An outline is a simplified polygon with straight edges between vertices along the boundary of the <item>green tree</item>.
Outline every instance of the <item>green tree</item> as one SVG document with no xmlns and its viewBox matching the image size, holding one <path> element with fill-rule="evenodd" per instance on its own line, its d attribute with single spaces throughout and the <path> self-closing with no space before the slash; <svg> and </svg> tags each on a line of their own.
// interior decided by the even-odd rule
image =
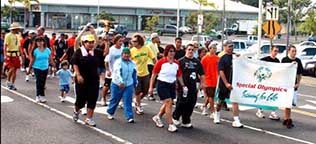
<svg viewBox="0 0 316 144">
<path fill-rule="evenodd" d="M 219 24 L 219 18 L 215 16 L 210 12 L 203 12 L 204 22 L 204 27 L 203 29 L 205 33 L 209 33 L 212 29 L 214 29 L 215 26 Z M 190 12 L 189 16 L 187 17 L 186 18 L 186 24 L 194 29 L 196 29 L 197 21 L 198 12 Z"/>
<path fill-rule="evenodd" d="M 156 16 L 148 17 L 147 16 L 146 21 L 145 30 L 147 32 L 155 32 L 156 30 L 156 26 L 158 25 L 159 21 L 159 15 L 154 15 Z"/>
<path fill-rule="evenodd" d="M 308 13 L 306 18 L 304 22 L 299 25 L 298 30 L 301 32 L 308 34 L 316 34 L 316 10 L 310 10 Z"/>
<path fill-rule="evenodd" d="M 108 13 L 104 11 L 103 11 L 98 14 L 100 15 L 96 15 L 95 18 L 97 20 L 104 20 L 115 21 L 115 20 L 111 13 Z"/>
<path fill-rule="evenodd" d="M 210 13 L 204 13 L 201 8 L 202 6 L 207 7 L 209 7 L 216 8 L 215 3 L 211 2 L 208 2 L 208 0 L 191 0 L 193 3 L 194 1 L 194 3 L 199 5 L 199 8 L 198 13 L 196 13 L 192 19 L 193 20 L 190 20 L 190 17 L 188 21 L 195 21 L 196 23 L 195 23 L 192 25 L 190 26 L 195 27 L 196 24 L 197 24 L 197 15 L 199 14 L 203 14 L 204 22 L 204 26 L 205 32 L 209 32 L 213 27 L 213 23 L 216 22 L 216 18 Z M 211 19 L 208 18 L 212 17 L 211 18 Z M 212 19 L 213 18 L 215 19 Z"/>
<path fill-rule="evenodd" d="M 18 15 L 18 11 L 14 8 L 10 6 L 6 5 L 4 5 L 1 9 L 1 16 L 7 18 L 9 18 L 12 11 L 12 18 L 14 18 Z"/>
</svg>

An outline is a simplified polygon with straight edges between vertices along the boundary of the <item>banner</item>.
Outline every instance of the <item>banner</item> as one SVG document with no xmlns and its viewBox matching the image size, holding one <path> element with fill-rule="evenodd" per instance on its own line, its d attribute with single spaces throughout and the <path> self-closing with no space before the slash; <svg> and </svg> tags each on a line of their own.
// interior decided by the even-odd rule
<svg viewBox="0 0 316 144">
<path fill-rule="evenodd" d="M 295 80 L 296 78 L 297 64 L 289 63 L 279 63 L 267 62 L 259 60 L 254 60 L 243 57 L 239 57 L 233 60 L 233 74 L 232 85 L 233 89 L 230 98 L 231 102 L 236 102 L 242 104 L 247 104 L 256 106 L 267 106 L 288 107 L 288 108 L 292 107 L 292 102 L 294 91 Z"/>
</svg>

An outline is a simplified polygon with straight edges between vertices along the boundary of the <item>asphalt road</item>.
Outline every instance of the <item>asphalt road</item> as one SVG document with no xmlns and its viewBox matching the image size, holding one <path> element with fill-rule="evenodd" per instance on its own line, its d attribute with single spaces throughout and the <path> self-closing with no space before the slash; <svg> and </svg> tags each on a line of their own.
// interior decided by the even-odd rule
<svg viewBox="0 0 316 144">
<path fill-rule="evenodd" d="M 171 133 L 167 131 L 166 123 L 164 117 L 165 128 L 156 128 L 151 118 L 157 113 L 161 105 L 159 101 L 153 101 L 143 100 L 145 115 L 135 115 L 135 124 L 126 123 L 122 108 L 116 111 L 114 120 L 107 120 L 105 113 L 106 108 L 98 104 L 96 109 L 95 120 L 98 125 L 94 128 L 86 126 L 81 123 L 74 123 L 71 118 L 73 106 L 74 94 L 71 92 L 65 103 L 59 103 L 58 78 L 47 79 L 47 85 L 46 94 L 48 102 L 43 105 L 34 103 L 35 95 L 35 78 L 28 83 L 24 82 L 24 75 L 19 71 L 16 84 L 18 91 L 10 91 L 5 88 L 5 80 L 1 80 L 1 143 L 6 144 L 23 144 L 27 143 L 54 144 L 56 143 L 61 144 L 65 143 L 82 144 L 124 143 L 157 144 L 175 144 L 179 143 L 184 144 L 206 144 L 210 143 L 233 144 L 247 144 L 251 143 L 258 144 L 286 144 L 309 143 L 316 143 L 316 125 L 315 121 L 316 115 L 316 78 L 304 76 L 299 93 L 299 97 L 298 106 L 293 109 L 292 117 L 296 128 L 291 129 L 287 129 L 282 125 L 282 121 L 272 121 L 268 119 L 258 119 L 255 115 L 256 109 L 249 107 L 241 107 L 240 118 L 245 127 L 241 129 L 231 127 L 232 116 L 231 112 L 222 111 L 222 123 L 216 126 L 209 117 L 202 116 L 200 108 L 196 108 L 192 117 L 193 129 L 179 128 L 177 133 Z M 198 104 L 199 106 L 204 100 L 199 97 Z M 280 109 L 277 112 L 282 116 L 284 111 Z M 84 120 L 85 116 L 81 115 L 79 119 Z M 270 114 L 267 110 L 266 115 Z"/>
</svg>

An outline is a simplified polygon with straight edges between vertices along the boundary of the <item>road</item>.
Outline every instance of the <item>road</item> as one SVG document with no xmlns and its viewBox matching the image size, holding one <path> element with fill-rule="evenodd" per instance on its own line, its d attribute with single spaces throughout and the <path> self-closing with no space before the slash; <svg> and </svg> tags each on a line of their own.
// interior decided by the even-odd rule
<svg viewBox="0 0 316 144">
<path fill-rule="evenodd" d="M 163 143 L 170 144 L 174 144 L 178 143 L 185 144 L 190 144 L 223 143 L 228 144 L 247 143 L 266 144 L 264 143 L 279 144 L 316 143 L 316 126 L 315 122 L 316 114 L 316 78 L 308 77 L 303 77 L 302 85 L 299 91 L 299 100 L 298 105 L 293 111 L 292 116 L 296 127 L 292 129 L 287 129 L 283 126 L 281 121 L 272 121 L 268 119 L 258 119 L 255 115 L 256 108 L 246 107 L 240 107 L 241 111 L 240 113 L 241 121 L 246 126 L 242 129 L 232 128 L 231 123 L 232 117 L 230 112 L 222 111 L 222 117 L 223 122 L 219 125 L 213 124 L 210 118 L 202 115 L 200 109 L 196 108 L 192 117 L 193 129 L 185 129 L 180 127 L 177 133 L 172 133 L 168 132 L 166 126 L 163 128 L 156 128 L 151 118 L 157 113 L 161 105 L 160 100 L 153 101 L 143 100 L 145 115 L 135 115 L 135 124 L 126 123 L 122 109 L 118 109 L 113 120 L 108 120 L 104 113 L 107 107 L 102 106 L 98 104 L 96 109 L 95 120 L 97 124 L 96 128 L 85 126 L 80 120 L 80 123 L 74 123 L 71 118 L 72 114 L 74 98 L 74 94 L 71 92 L 65 103 L 59 102 L 58 82 L 58 78 L 47 79 L 46 94 L 48 102 L 45 104 L 38 104 L 34 102 L 35 94 L 35 81 L 33 78 L 29 83 L 24 82 L 24 74 L 18 72 L 16 87 L 18 91 L 11 91 L 4 87 L 5 80 L 1 80 L 1 143 L 5 144 L 28 143 L 37 143 L 50 144 L 54 143 L 63 144 L 63 143 L 86 144 L 129 143 L 159 144 Z M 202 105 L 203 99 L 199 97 L 198 105 Z M 278 113 L 282 115 L 284 111 L 279 109 Z M 80 115 L 80 119 L 84 120 L 85 116 Z M 165 119 L 162 120 L 165 124 Z"/>
</svg>

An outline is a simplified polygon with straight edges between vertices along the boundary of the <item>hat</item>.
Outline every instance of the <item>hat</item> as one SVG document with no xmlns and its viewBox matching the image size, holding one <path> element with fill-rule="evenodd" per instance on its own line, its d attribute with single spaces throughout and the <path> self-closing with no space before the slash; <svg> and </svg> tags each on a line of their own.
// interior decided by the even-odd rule
<svg viewBox="0 0 316 144">
<path fill-rule="evenodd" d="M 225 46 L 233 46 L 235 44 L 230 40 L 225 40 L 223 44 Z"/>
<path fill-rule="evenodd" d="M 123 48 L 122 53 L 130 53 L 130 49 L 128 48 Z"/>
<path fill-rule="evenodd" d="M 156 33 L 152 33 L 151 35 L 151 39 L 158 37 L 160 36 Z"/>
<path fill-rule="evenodd" d="M 211 44 L 207 47 L 210 49 L 213 48 L 217 48 L 217 45 L 215 44 Z"/>
<path fill-rule="evenodd" d="M 81 40 L 84 41 L 95 41 L 95 39 L 93 35 L 92 34 L 88 34 L 84 36 L 83 36 Z"/>
<path fill-rule="evenodd" d="M 13 22 L 10 26 L 9 30 L 18 29 L 23 29 L 23 27 L 21 27 L 19 23 L 15 22 Z"/>
<path fill-rule="evenodd" d="M 33 30 L 29 30 L 29 32 L 27 33 L 31 34 L 35 34 L 37 33 Z"/>
</svg>

